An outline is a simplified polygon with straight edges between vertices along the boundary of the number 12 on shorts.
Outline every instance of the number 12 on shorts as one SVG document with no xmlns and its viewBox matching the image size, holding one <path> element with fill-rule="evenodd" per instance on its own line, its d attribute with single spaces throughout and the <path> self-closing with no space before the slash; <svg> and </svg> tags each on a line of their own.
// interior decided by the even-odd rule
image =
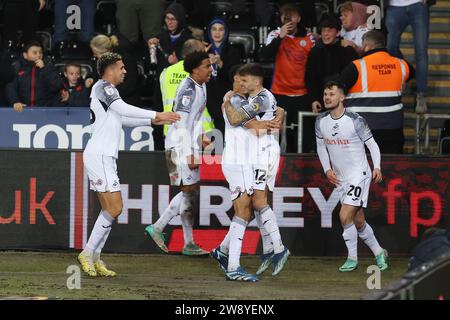
<svg viewBox="0 0 450 320">
<path fill-rule="evenodd" d="M 267 174 L 266 170 L 260 169 L 255 169 L 255 175 L 254 180 L 255 178 L 255 183 L 258 184 L 262 183 L 266 181 L 266 174 Z"/>
</svg>

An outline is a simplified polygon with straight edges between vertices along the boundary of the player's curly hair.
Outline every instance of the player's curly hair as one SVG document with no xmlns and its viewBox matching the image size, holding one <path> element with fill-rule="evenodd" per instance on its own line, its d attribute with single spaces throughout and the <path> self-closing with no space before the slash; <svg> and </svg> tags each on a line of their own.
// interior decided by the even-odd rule
<svg viewBox="0 0 450 320">
<path fill-rule="evenodd" d="M 103 54 L 102 54 L 98 60 L 97 63 L 97 71 L 101 78 L 103 76 L 105 71 L 107 67 L 114 64 L 118 61 L 123 60 L 121 56 L 121 55 L 118 54 L 113 52 L 107 52 Z"/>
<path fill-rule="evenodd" d="M 189 54 L 185 57 L 184 64 L 184 70 L 190 74 L 194 71 L 193 70 L 201 65 L 203 60 L 208 59 L 209 59 L 209 54 L 203 51 L 196 51 L 190 54 Z"/>
</svg>

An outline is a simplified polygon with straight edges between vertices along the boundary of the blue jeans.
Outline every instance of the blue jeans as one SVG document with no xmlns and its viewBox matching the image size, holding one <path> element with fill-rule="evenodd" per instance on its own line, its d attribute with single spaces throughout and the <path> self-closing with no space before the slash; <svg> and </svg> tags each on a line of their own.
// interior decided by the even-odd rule
<svg viewBox="0 0 450 320">
<path fill-rule="evenodd" d="M 429 21 L 429 9 L 427 5 L 420 2 L 412 5 L 401 7 L 390 6 L 387 8 L 386 19 L 386 26 L 388 31 L 387 42 L 387 49 L 391 55 L 401 58 L 403 57 L 399 47 L 401 35 L 409 24 L 411 25 L 413 34 L 415 53 L 416 69 L 417 93 L 426 94 L 427 88 L 428 66 L 428 53 Z"/>
<path fill-rule="evenodd" d="M 68 19 L 71 14 L 67 14 L 67 7 L 73 4 L 80 6 L 81 16 L 81 30 L 79 38 L 80 42 L 89 42 L 92 38 L 94 34 L 95 29 L 94 24 L 95 15 L 96 11 L 96 1 L 92 0 L 55 0 L 55 6 L 54 10 L 55 14 L 54 19 L 55 26 L 54 39 L 55 42 L 59 41 L 63 41 L 67 40 L 69 32 L 66 24 Z"/>
</svg>

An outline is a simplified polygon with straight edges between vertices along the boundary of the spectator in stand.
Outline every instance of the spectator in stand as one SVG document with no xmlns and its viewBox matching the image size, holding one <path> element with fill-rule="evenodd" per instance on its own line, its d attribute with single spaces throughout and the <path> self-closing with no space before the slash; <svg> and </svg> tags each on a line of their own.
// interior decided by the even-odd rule
<svg viewBox="0 0 450 320">
<path fill-rule="evenodd" d="M 411 25 L 413 34 L 414 44 L 415 59 L 417 66 L 417 72 L 416 76 L 417 84 L 416 113 L 422 114 L 427 112 L 427 105 L 426 98 L 428 71 L 428 49 L 429 27 L 429 6 L 433 5 L 437 1 L 433 0 L 390 0 L 386 12 L 386 16 L 385 20 L 388 33 L 387 40 L 387 49 L 393 56 L 401 58 L 403 57 L 399 47 L 401 36 L 408 25 Z"/>
<path fill-rule="evenodd" d="M 78 45 L 81 52 L 88 54 L 89 52 L 89 43 L 93 36 L 95 31 L 94 24 L 94 20 L 96 12 L 96 1 L 88 0 L 55 0 L 54 7 L 54 21 L 55 25 L 53 39 L 55 44 L 53 50 L 56 56 L 61 55 L 62 50 L 68 47 L 69 33 L 67 22 L 69 15 L 67 8 L 72 5 L 77 5 L 80 9 L 80 16 L 81 14 L 79 41 Z M 73 13 L 69 14 L 73 16 Z"/>
<path fill-rule="evenodd" d="M 207 93 L 208 99 L 207 104 L 209 112 L 213 119 L 215 128 L 219 130 L 224 134 L 225 126 L 221 108 L 224 96 L 228 91 L 232 89 L 232 83 L 230 82 L 229 75 L 230 68 L 241 63 L 244 58 L 244 54 L 240 48 L 233 45 L 228 42 L 228 28 L 224 20 L 216 18 L 209 23 L 207 35 L 208 49 L 213 70 L 211 79 L 207 84 Z"/>
<path fill-rule="evenodd" d="M 97 35 L 91 40 L 90 45 L 94 58 L 97 59 L 103 54 L 107 52 L 114 52 L 120 54 L 122 58 L 127 72 L 124 81 L 119 85 L 117 87 L 122 99 L 127 103 L 132 105 L 141 106 L 139 91 L 140 88 L 138 75 L 137 58 L 132 45 L 126 38 L 119 34 L 110 36 L 102 35 Z M 96 75 L 92 75 L 87 78 L 91 78 L 95 81 L 99 77 Z M 93 70 L 96 70 L 96 66 L 94 66 Z"/>
<path fill-rule="evenodd" d="M 39 17 L 39 12 L 45 8 L 46 0 L 5 0 L 3 2 L 4 42 L 8 47 L 13 48 L 19 47 L 18 31 L 22 30 L 22 43 L 26 43 L 37 40 L 36 35 L 36 30 L 38 29 Z"/>
<path fill-rule="evenodd" d="M 164 0 L 116 0 L 117 9 L 116 10 L 116 19 L 119 32 L 135 46 L 139 41 L 139 31 L 141 31 L 145 42 L 157 36 L 161 31 L 161 22 L 164 10 Z"/>
<path fill-rule="evenodd" d="M 81 65 L 74 63 L 69 63 L 65 65 L 64 76 L 65 76 L 64 83 L 64 87 L 61 91 L 61 105 L 65 106 L 76 107 L 89 107 L 90 103 L 90 89 L 93 83 L 92 79 L 87 79 L 85 82 L 81 76 Z"/>
<path fill-rule="evenodd" d="M 166 10 L 164 14 L 164 21 L 165 29 L 156 37 L 149 39 L 148 42 L 149 47 L 154 46 L 158 46 L 157 61 L 157 73 L 158 77 L 163 69 L 178 62 L 181 58 L 181 50 L 184 42 L 192 37 L 192 33 L 186 23 L 186 12 L 184 7 L 178 3 L 172 3 Z"/>
<path fill-rule="evenodd" d="M 312 111 L 316 113 L 323 111 L 324 102 L 323 97 L 324 84 L 332 78 L 338 76 L 346 66 L 354 60 L 358 59 L 358 55 L 352 46 L 342 47 L 340 43 L 339 31 L 341 30 L 341 24 L 339 20 L 333 16 L 328 16 L 323 19 L 320 24 L 320 30 L 321 38 L 311 50 L 308 57 L 306 68 L 305 81 L 312 104 Z"/>
<path fill-rule="evenodd" d="M 367 6 L 363 4 L 357 2 L 347 1 L 340 6 L 340 18 L 342 23 L 341 36 L 343 39 L 340 44 L 345 47 L 350 46 L 360 55 L 363 53 L 362 38 L 365 33 L 369 31 L 366 23 L 368 18 L 367 10 Z"/>
<path fill-rule="evenodd" d="M 6 86 L 6 93 L 9 103 L 13 105 L 14 109 L 19 112 L 23 111 L 23 107 L 42 106 L 51 106 L 56 104 L 59 99 L 59 93 L 63 86 L 63 82 L 59 73 L 53 65 L 50 59 L 44 58 L 42 45 L 38 42 L 30 42 L 24 46 L 22 58 L 17 61 L 14 65 L 16 73 L 13 81 Z"/>
<path fill-rule="evenodd" d="M 10 56 L 10 55 L 6 50 L 2 49 L 0 49 L 0 106 L 6 106 L 8 105 L 8 101 L 6 100 L 5 93 L 5 86 L 10 82 L 14 80 L 15 73 Z"/>
<path fill-rule="evenodd" d="M 266 46 L 261 49 L 261 56 L 265 59 L 271 59 L 275 58 L 275 66 L 272 84 L 271 91 L 276 97 L 278 105 L 287 110 L 287 126 L 298 125 L 298 111 L 311 111 L 311 103 L 307 94 L 308 93 L 305 82 L 305 72 L 308 55 L 315 43 L 315 39 L 311 34 L 307 34 L 306 30 L 301 23 L 302 18 L 300 11 L 296 5 L 289 3 L 284 5 L 280 9 L 280 16 L 283 24 L 281 28 L 273 31 L 269 34 L 266 42 Z M 303 151 L 310 152 L 315 152 L 314 118 L 305 119 L 302 133 L 303 139 Z M 302 150 L 297 150 L 297 128 L 291 129 L 287 128 L 287 152 L 302 152 Z"/>
</svg>

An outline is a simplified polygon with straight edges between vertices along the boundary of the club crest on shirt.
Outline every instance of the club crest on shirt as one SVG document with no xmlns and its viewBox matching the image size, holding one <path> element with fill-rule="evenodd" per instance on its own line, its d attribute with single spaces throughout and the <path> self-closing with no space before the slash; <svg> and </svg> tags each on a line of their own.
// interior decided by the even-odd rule
<svg viewBox="0 0 450 320">
<path fill-rule="evenodd" d="M 252 105 L 252 109 L 256 112 L 258 112 L 260 108 L 260 104 L 258 103 L 253 103 Z"/>
<path fill-rule="evenodd" d="M 337 131 L 339 128 L 339 127 L 338 123 L 335 123 L 335 124 L 332 128 L 333 131 Z"/>
<path fill-rule="evenodd" d="M 301 40 L 300 43 L 301 46 L 304 47 L 305 47 L 307 43 L 306 42 L 305 40 Z"/>
<path fill-rule="evenodd" d="M 183 96 L 182 99 L 182 105 L 185 106 L 189 106 L 191 100 L 191 96 Z"/>
<path fill-rule="evenodd" d="M 114 89 L 111 87 L 105 87 L 105 91 L 107 95 L 113 95 L 114 93 Z"/>
</svg>

